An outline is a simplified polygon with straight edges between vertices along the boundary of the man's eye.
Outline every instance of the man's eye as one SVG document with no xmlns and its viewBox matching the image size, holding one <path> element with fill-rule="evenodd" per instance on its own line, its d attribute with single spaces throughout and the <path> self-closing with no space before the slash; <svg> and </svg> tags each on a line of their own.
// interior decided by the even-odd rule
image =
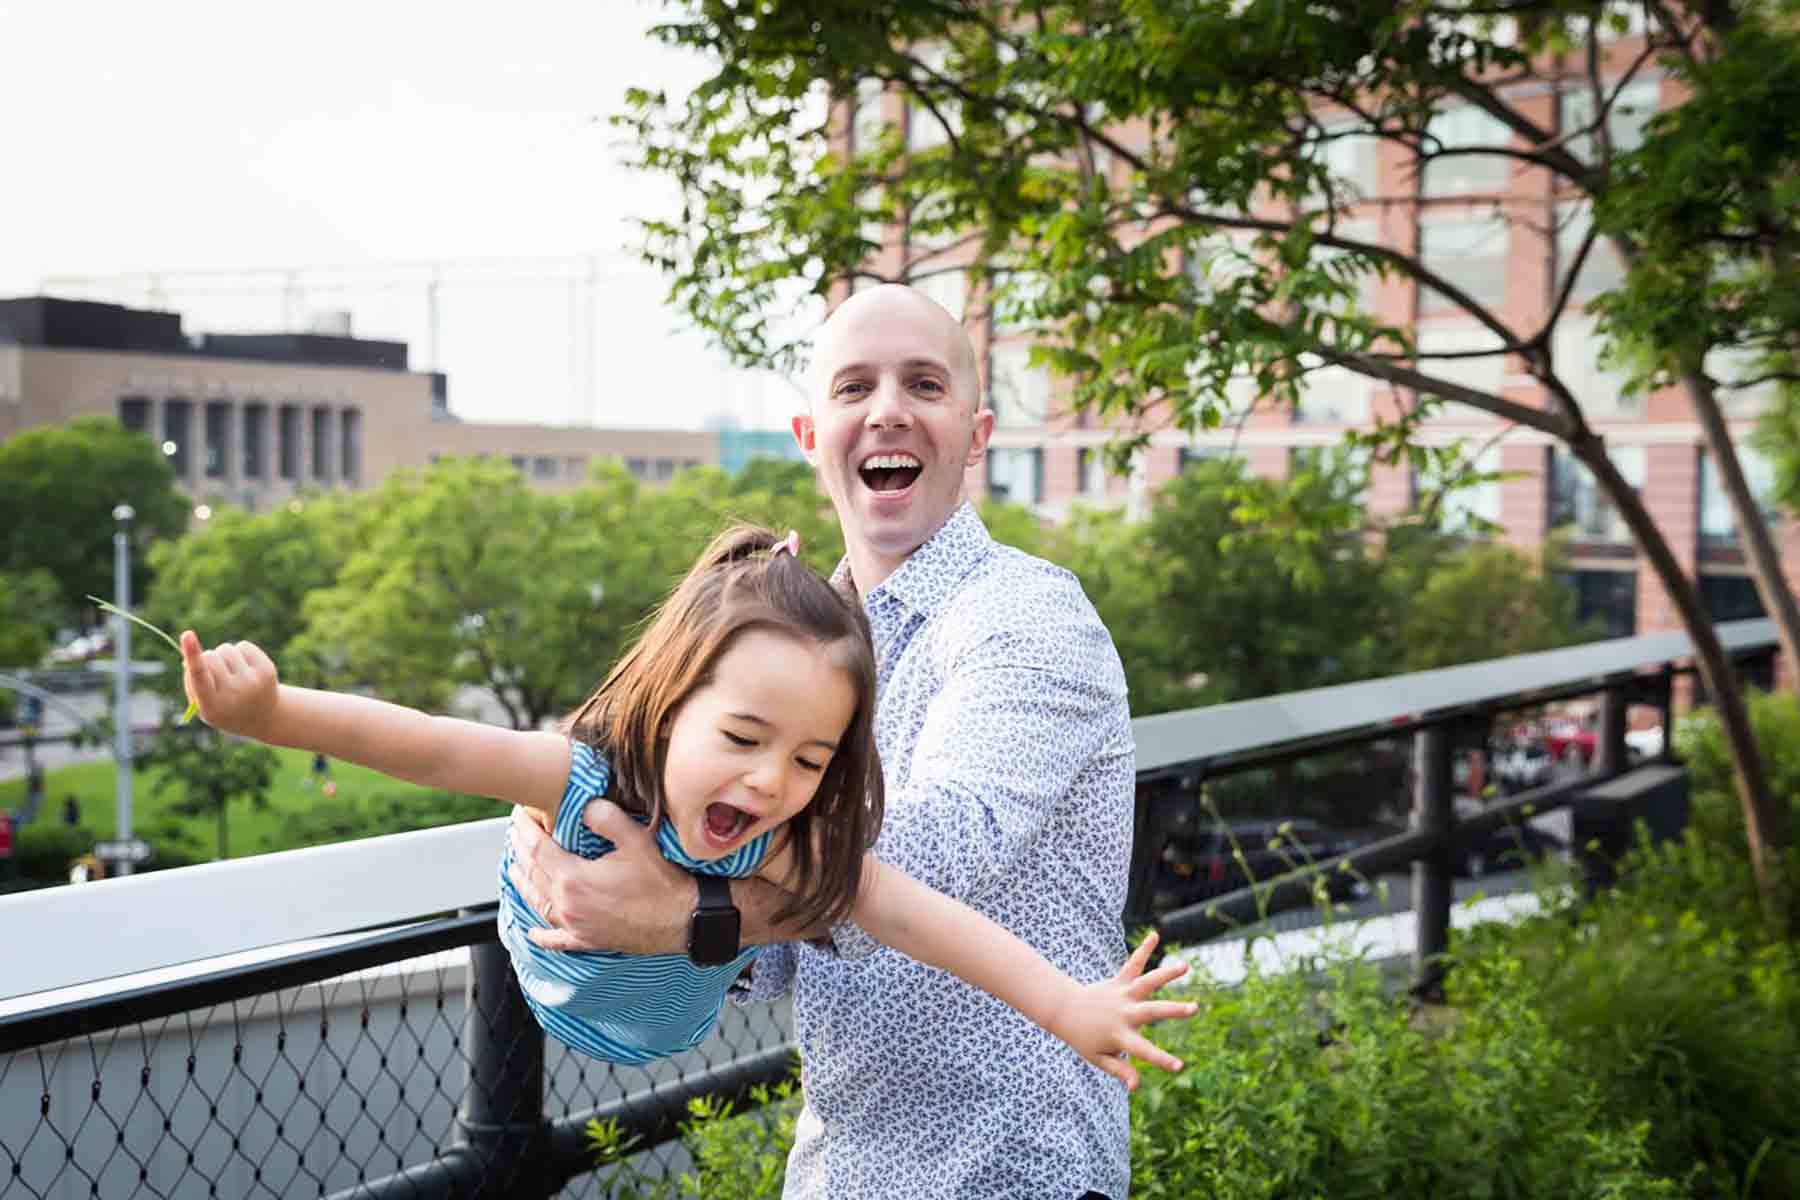
<svg viewBox="0 0 1800 1200">
<path fill-rule="evenodd" d="M 836 390 L 836 395 L 842 398 L 855 398 L 867 391 L 867 385 L 859 381 L 851 381 L 840 384 Z"/>
<path fill-rule="evenodd" d="M 926 378 L 918 380 L 914 385 L 915 390 L 923 391 L 933 394 L 941 394 L 944 389 L 942 383 L 936 379 Z"/>
<path fill-rule="evenodd" d="M 729 731 L 721 731 L 724 737 L 732 744 L 737 747 L 746 748 L 754 746 L 755 743 L 753 739 L 743 737 Z"/>
</svg>

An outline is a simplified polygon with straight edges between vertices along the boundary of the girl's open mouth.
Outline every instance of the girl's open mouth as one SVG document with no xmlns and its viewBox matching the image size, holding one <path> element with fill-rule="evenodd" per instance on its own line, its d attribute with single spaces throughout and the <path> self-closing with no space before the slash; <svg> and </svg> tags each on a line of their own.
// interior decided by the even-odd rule
<svg viewBox="0 0 1800 1200">
<path fill-rule="evenodd" d="M 734 844 L 754 822 L 754 815 L 732 805 L 721 802 L 709 804 L 704 814 L 703 829 L 709 847 L 724 850 Z"/>
</svg>

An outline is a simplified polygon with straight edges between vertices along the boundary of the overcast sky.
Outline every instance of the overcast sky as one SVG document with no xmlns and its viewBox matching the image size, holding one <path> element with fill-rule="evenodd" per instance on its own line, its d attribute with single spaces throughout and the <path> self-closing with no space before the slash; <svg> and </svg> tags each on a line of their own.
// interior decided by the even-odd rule
<svg viewBox="0 0 1800 1200">
<path fill-rule="evenodd" d="M 465 4 L 328 0 L 277 7 L 207 0 L 68 2 L 0 0 L 0 104 L 8 128 L 0 202 L 0 296 L 36 294 L 46 279 L 170 271 L 167 306 L 185 312 L 188 332 L 282 326 L 293 307 L 259 268 L 353 267 L 340 294 L 310 291 L 300 308 L 354 310 L 357 334 L 411 341 L 415 367 L 428 366 L 424 290 L 411 262 L 598 257 L 602 326 L 596 341 L 598 424 L 698 426 L 724 409 L 747 423 L 783 427 L 794 396 L 782 382 L 731 374 L 662 302 L 664 281 L 629 257 L 630 219 L 666 210 L 670 193 L 657 181 L 619 168 L 618 133 L 604 123 L 633 84 L 682 90 L 701 77 L 703 62 L 665 49 L 644 35 L 662 9 L 638 0 Z M 441 288 L 439 347 L 455 410 L 467 419 L 581 420 L 588 405 L 577 291 L 556 282 L 557 264 L 520 263 L 521 283 Z M 451 279 L 495 272 L 483 266 L 458 268 Z"/>
</svg>

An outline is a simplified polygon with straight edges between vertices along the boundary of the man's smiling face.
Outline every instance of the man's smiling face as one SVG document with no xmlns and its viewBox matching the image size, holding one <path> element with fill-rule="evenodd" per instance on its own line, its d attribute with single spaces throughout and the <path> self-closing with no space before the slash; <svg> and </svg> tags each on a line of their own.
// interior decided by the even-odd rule
<svg viewBox="0 0 1800 1200">
<path fill-rule="evenodd" d="M 794 432 L 807 458 L 817 469 L 839 517 L 857 586 L 865 592 L 875 587 L 942 526 L 960 502 L 964 470 L 982 459 L 992 427 L 992 413 L 978 410 L 979 381 L 972 349 L 961 326 L 934 302 L 907 287 L 888 285 L 855 295 L 836 310 L 819 335 L 809 389 L 809 411 L 794 418 Z"/>
</svg>

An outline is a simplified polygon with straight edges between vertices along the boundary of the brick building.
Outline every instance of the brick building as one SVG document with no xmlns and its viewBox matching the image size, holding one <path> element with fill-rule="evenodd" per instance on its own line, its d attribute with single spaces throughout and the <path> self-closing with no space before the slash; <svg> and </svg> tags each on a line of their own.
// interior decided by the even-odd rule
<svg viewBox="0 0 1800 1200">
<path fill-rule="evenodd" d="M 1001 326 L 961 273 L 940 268 L 969 262 L 971 252 L 923 243 L 898 226 L 885 229 L 874 272 L 901 279 L 924 257 L 933 271 L 917 284 L 962 318 L 975 339 L 997 425 L 985 465 L 970 471 L 969 491 L 1023 502 L 1054 518 L 1074 504 L 1139 504 L 1196 458 L 1237 453 L 1261 476 L 1281 477 L 1296 457 L 1339 443 L 1345 431 L 1413 402 L 1409 393 L 1336 368 L 1314 373 L 1294 410 L 1238 397 L 1247 415 L 1241 425 L 1191 436 L 1172 430 L 1157 432 L 1127 479 L 1109 477 L 1098 451 L 1112 432 L 1069 410 L 1059 381 L 1028 365 L 1029 334 Z M 1346 236 L 1420 254 L 1427 265 L 1519 329 L 1542 322 L 1589 224 L 1584 201 L 1557 191 L 1548 172 L 1498 156 L 1474 155 L 1439 160 L 1423 171 L 1404 145 L 1348 135 L 1328 143 L 1333 170 L 1367 200 L 1344 214 L 1337 227 Z M 1626 479 L 1636 485 L 1717 620 L 1763 615 L 1745 566 L 1732 514 L 1686 397 L 1678 388 L 1629 399 L 1598 357 L 1593 321 L 1578 309 L 1622 278 L 1622 263 L 1600 242 L 1577 279 L 1552 347 L 1556 363 Z M 1426 428 L 1425 440 L 1485 446 L 1478 466 L 1519 476 L 1456 493 L 1451 501 L 1499 524 L 1514 543 L 1535 547 L 1554 531 L 1567 534 L 1580 610 L 1618 635 L 1675 628 L 1678 623 L 1663 589 L 1583 467 L 1549 437 L 1525 428 L 1505 433 L 1495 417 L 1452 404 Z M 1369 279 L 1362 303 L 1387 321 L 1412 327 L 1426 352 L 1475 352 L 1499 344 L 1479 325 L 1409 279 Z M 840 107 L 840 130 L 849 149 L 890 123 L 901 127 L 910 149 L 925 150 L 943 139 L 941 125 L 876 84 Z M 1565 85 L 1540 79 L 1521 84 L 1507 97 L 1546 129 L 1578 129 L 1593 120 L 1583 63 Z M 1537 407 L 1547 402 L 1540 384 L 1502 354 L 1432 362 L 1439 376 Z M 1615 146 L 1634 145 L 1651 113 L 1676 100 L 1675 84 L 1650 67 L 1624 86 L 1607 122 Z M 1770 464 L 1746 444 L 1767 392 L 1729 393 L 1727 417 L 1752 488 L 1767 497 L 1773 483 Z M 1484 111 L 1450 108 L 1434 116 L 1432 132 L 1447 146 L 1504 143 L 1511 135 Z M 1375 468 L 1366 500 L 1376 514 L 1400 513 L 1417 500 L 1418 484 L 1404 468 Z M 1599 65 L 1609 90 L 1643 47 L 1642 36 L 1629 32 L 1612 40 Z M 1766 506 L 1792 586 L 1800 574 L 1800 526 Z M 1094 168 L 1122 186 L 1127 168 L 1096 149 Z"/>
</svg>

